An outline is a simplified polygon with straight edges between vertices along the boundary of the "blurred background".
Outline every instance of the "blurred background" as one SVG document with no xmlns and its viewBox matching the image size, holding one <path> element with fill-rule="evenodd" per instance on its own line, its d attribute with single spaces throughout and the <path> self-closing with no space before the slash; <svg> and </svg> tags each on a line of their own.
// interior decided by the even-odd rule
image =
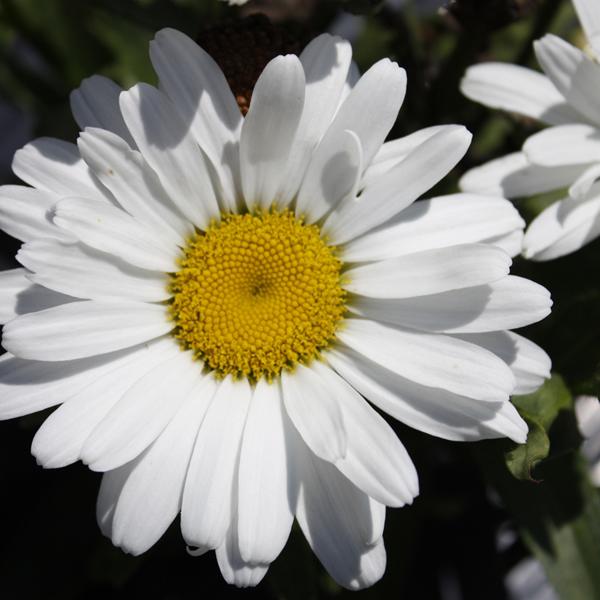
<svg viewBox="0 0 600 600">
<path fill-rule="evenodd" d="M 262 68 L 265 59 L 281 52 L 298 52 L 312 38 L 325 30 L 346 37 L 353 42 L 355 60 L 363 71 L 381 57 L 391 57 L 408 71 L 408 94 L 390 139 L 428 126 L 446 123 L 464 123 L 475 135 L 473 146 L 457 170 L 430 194 L 454 192 L 459 175 L 470 167 L 519 148 L 536 124 L 482 108 L 460 96 L 459 81 L 467 65 L 486 60 L 498 60 L 536 67 L 531 42 L 549 30 L 578 45 L 583 38 L 569 0 L 338 0 L 254 0 L 239 8 L 217 0 L 0 0 L 0 183 L 17 183 L 10 169 L 13 152 L 34 137 L 51 136 L 74 141 L 78 132 L 69 110 L 68 95 L 85 77 L 98 73 L 111 77 L 126 88 L 139 81 L 156 82 L 146 51 L 155 31 L 167 26 L 182 30 L 216 53 L 229 46 L 239 53 L 241 68 Z M 554 537 L 585 528 L 590 512 L 600 513 L 597 491 L 589 486 L 577 450 L 579 439 L 573 420 L 572 399 L 576 393 L 597 393 L 600 386 L 600 287 L 598 281 L 599 240 L 575 254 L 544 265 L 516 260 L 515 271 L 548 286 L 556 303 L 552 317 L 525 332 L 551 354 L 557 376 L 534 400 L 557 404 L 557 417 L 549 429 L 550 455 L 520 481 L 507 470 L 506 452 L 513 450 L 510 444 L 495 441 L 466 444 L 446 442 L 392 423 L 416 463 L 422 491 L 412 507 L 388 511 L 386 534 L 389 567 L 381 582 L 360 594 L 362 598 L 400 598 L 424 600 L 550 600 L 554 593 L 542 586 L 543 574 L 512 569 L 536 547 L 549 548 Z M 195 559 L 187 555 L 177 522 L 151 551 L 140 557 L 127 556 L 102 537 L 96 525 L 94 507 L 100 476 L 79 464 L 56 471 L 43 471 L 29 454 L 30 439 L 46 413 L 0 424 L 0 586 L 2 598 L 158 598 L 162 599 L 215 598 L 313 599 L 350 596 L 328 577 L 296 529 L 285 549 L 257 589 L 239 591 L 222 582 L 213 553 Z M 1 268 L 13 268 L 18 242 L 2 234 Z M 528 221 L 552 199 L 538 197 L 520 201 L 517 207 Z M 253 59 L 252 48 L 263 44 L 261 59 Z"/>
</svg>

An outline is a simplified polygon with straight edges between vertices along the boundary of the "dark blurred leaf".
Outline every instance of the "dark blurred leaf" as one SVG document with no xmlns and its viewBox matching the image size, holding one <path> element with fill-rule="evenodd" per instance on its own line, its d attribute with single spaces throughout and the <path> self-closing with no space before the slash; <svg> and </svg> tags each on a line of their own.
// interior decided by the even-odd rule
<svg viewBox="0 0 600 600">
<path fill-rule="evenodd" d="M 544 428 L 538 420 L 531 416 L 521 413 L 529 427 L 528 437 L 526 443 L 518 445 L 513 449 L 506 453 L 506 463 L 509 470 L 515 478 L 522 480 L 536 480 L 532 476 L 532 472 L 538 462 L 547 457 L 550 449 L 550 441 Z"/>
</svg>

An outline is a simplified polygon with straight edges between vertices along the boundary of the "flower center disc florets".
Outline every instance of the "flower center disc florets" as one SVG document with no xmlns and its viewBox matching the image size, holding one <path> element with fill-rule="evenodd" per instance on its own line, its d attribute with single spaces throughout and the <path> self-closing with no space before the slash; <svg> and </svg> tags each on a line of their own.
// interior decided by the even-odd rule
<svg viewBox="0 0 600 600">
<path fill-rule="evenodd" d="M 340 261 L 322 239 L 317 225 L 306 225 L 289 211 L 274 211 L 243 215 L 225 214 L 205 232 L 196 234 L 185 249 L 180 270 L 173 275 L 171 283 L 173 298 L 171 313 L 176 324 L 175 335 L 186 349 L 190 349 L 210 367 L 221 375 L 243 376 L 256 380 L 263 376 L 269 380 L 300 362 L 308 362 L 332 342 L 345 309 L 345 293 L 340 284 Z"/>
</svg>

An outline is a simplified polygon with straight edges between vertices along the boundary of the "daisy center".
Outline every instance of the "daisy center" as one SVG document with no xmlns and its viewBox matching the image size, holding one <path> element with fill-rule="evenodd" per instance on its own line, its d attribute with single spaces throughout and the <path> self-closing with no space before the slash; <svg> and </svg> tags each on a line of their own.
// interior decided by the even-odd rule
<svg viewBox="0 0 600 600">
<path fill-rule="evenodd" d="M 176 324 L 174 334 L 186 349 L 190 349 L 211 368 L 222 375 L 245 376 L 255 380 L 263 376 L 270 380 L 284 369 L 291 369 L 298 362 L 307 363 L 332 342 L 345 309 L 345 293 L 340 284 L 341 263 L 332 249 L 324 242 L 316 225 L 306 225 L 289 211 L 239 215 L 226 214 L 206 231 L 195 235 L 185 249 L 180 270 L 173 275 L 171 282 L 173 296 L 171 315 Z"/>
</svg>

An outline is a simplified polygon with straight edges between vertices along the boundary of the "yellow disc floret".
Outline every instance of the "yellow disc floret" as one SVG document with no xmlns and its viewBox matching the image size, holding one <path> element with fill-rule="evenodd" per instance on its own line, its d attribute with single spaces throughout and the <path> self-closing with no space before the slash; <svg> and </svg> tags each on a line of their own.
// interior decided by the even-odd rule
<svg viewBox="0 0 600 600">
<path fill-rule="evenodd" d="M 171 287 L 173 298 L 170 310 L 176 325 L 174 334 L 186 349 L 190 349 L 211 368 L 221 375 L 231 374 L 256 379 L 264 376 L 270 380 L 298 362 L 308 363 L 332 342 L 345 309 L 345 293 L 340 284 L 340 262 L 333 249 L 324 242 L 316 225 L 306 225 L 289 211 L 239 215 L 227 214 L 205 232 L 196 234 L 187 246 L 179 271 L 172 276 Z"/>
</svg>

